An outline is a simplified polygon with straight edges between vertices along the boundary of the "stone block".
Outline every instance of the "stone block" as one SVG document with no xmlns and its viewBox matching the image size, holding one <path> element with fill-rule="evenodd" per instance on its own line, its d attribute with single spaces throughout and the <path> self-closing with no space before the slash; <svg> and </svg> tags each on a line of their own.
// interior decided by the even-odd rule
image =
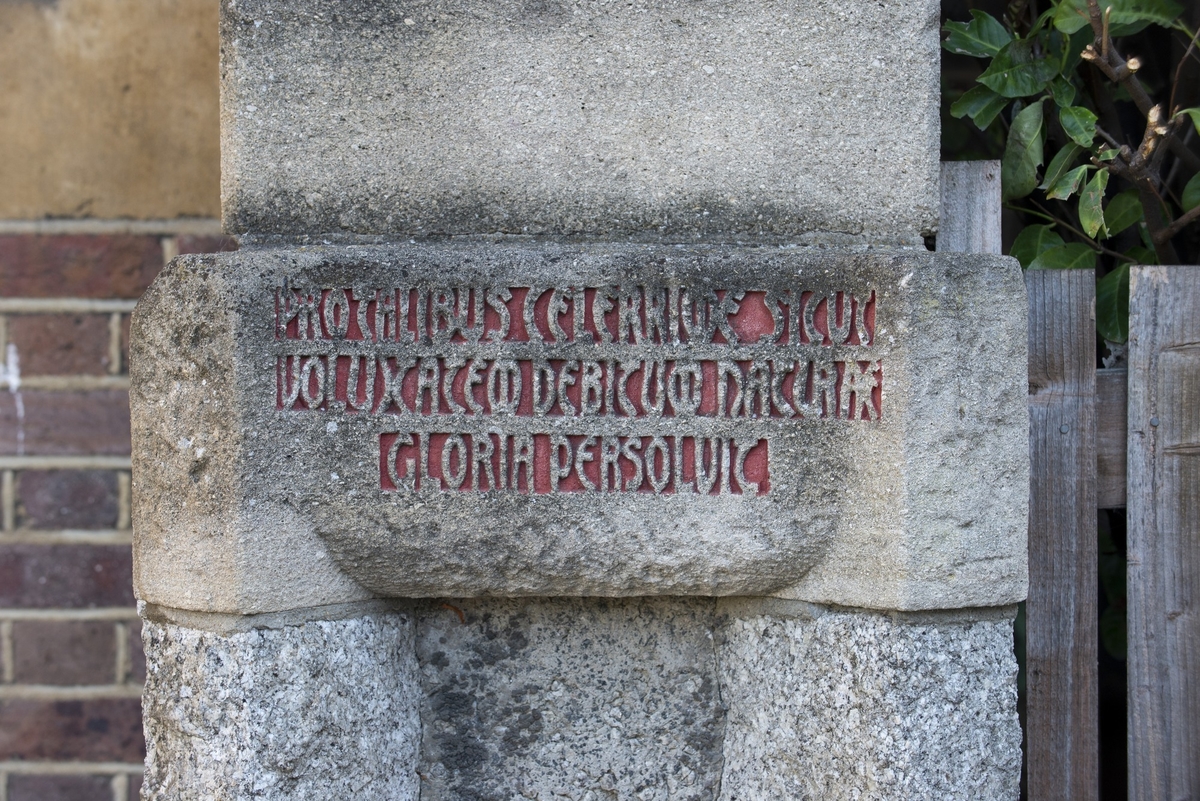
<svg viewBox="0 0 1200 801">
<path fill-rule="evenodd" d="M 270 630 L 261 629 L 224 635 L 146 620 L 143 630 L 149 662 L 144 698 L 148 747 L 143 795 L 145 799 L 255 798 L 264 801 L 340 798 L 416 801 L 418 797 L 417 755 L 419 695 L 411 616 L 384 614 L 339 621 L 320 621 Z"/>
<path fill-rule="evenodd" d="M 1016 262 L 999 257 L 895 251 L 604 245 L 532 247 L 466 244 L 264 251 L 176 259 L 135 311 L 132 375 L 136 577 L 139 598 L 161 606 L 209 612 L 259 613 L 381 596 L 582 595 L 772 595 L 858 607 L 916 609 L 1005 605 L 1024 598 L 1026 577 L 1027 430 L 1023 283 Z"/>
<path fill-rule="evenodd" d="M 420 764 L 423 799 L 487 798 L 604 798 L 685 799 L 715 798 L 720 784 L 725 717 L 713 638 L 713 599 L 487 599 L 432 603 L 418 609 L 416 646 L 422 685 L 422 746 Z"/>
<path fill-rule="evenodd" d="M 361 236 L 424 237 L 470 234 L 503 234 L 676 241 L 787 241 L 916 245 L 937 226 L 939 150 L 938 4 L 929 0 L 848 4 L 831 0 L 591 3 L 436 0 L 382 5 L 371 0 L 225 0 L 222 6 L 222 208 L 228 232 L 313 241 Z"/>
<path fill-rule="evenodd" d="M 1013 609 L 916 616 L 864 613 L 785 604 L 737 601 L 720 604 L 719 652 L 721 697 L 728 706 L 722 786 L 722 799 L 933 799 L 1017 799 L 1021 769 L 1021 730 L 1016 711 L 1016 663 L 1013 653 Z"/>
<path fill-rule="evenodd" d="M 373 612 L 342 621 L 283 621 L 274 629 L 262 618 L 226 621 L 246 631 L 222 634 L 162 622 L 146 622 L 149 675 L 145 696 L 149 738 L 147 798 L 242 797 L 253 786 L 258 798 L 353 797 L 362 801 L 487 799 L 636 798 L 652 801 L 755 801 L 759 799 L 966 798 L 981 801 L 1010 801 L 1018 796 L 1021 760 L 1011 636 L 1014 608 L 909 615 L 854 611 L 772 599 L 656 598 L 621 599 L 531 598 L 426 600 L 392 613 Z"/>
</svg>

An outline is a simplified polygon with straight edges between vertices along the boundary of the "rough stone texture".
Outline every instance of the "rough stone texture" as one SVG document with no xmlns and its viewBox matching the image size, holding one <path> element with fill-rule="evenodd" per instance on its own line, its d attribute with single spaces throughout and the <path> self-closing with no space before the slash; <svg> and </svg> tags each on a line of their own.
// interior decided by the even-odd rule
<svg viewBox="0 0 1200 801">
<path fill-rule="evenodd" d="M 721 694 L 729 708 L 720 798 L 735 801 L 766 799 L 1016 799 L 1019 795 L 1021 731 L 1017 716 L 1012 617 L 986 620 L 908 620 L 872 613 L 811 610 L 808 615 L 796 616 L 769 609 L 755 616 L 731 603 L 720 634 Z"/>
<path fill-rule="evenodd" d="M 145 697 L 149 741 L 147 799 L 206 797 L 408 799 L 431 801 L 530 799 L 724 801 L 954 798 L 975 801 L 1011 801 L 1017 797 L 1020 763 L 1011 608 L 906 616 L 823 608 L 799 602 L 766 599 L 660 598 L 622 599 L 534 598 L 420 601 L 412 611 L 222 635 L 152 621 L 145 624 L 150 677 Z"/>
<path fill-rule="evenodd" d="M 425 607 L 418 612 L 417 647 L 423 692 L 421 772 L 423 801 L 556 799 L 713 799 L 719 784 L 725 713 L 719 691 L 712 628 L 713 600 L 641 599 L 634 600 L 534 599 L 461 601 Z"/>
<path fill-rule="evenodd" d="M 319 239 L 358 235 L 535 234 L 684 241 L 739 239 L 920 244 L 921 233 L 936 228 L 938 209 L 938 4 L 929 0 L 852 4 L 831 0 L 594 3 L 426 0 L 399 5 L 364 0 L 224 0 L 222 21 L 222 205 L 227 231 Z"/>
<path fill-rule="evenodd" d="M 143 626 L 149 673 L 143 699 L 148 746 L 143 799 L 262 799 L 356 798 L 401 801 L 417 798 L 418 689 L 411 617 L 397 613 L 333 621 L 310 622 L 277 630 L 257 630 L 225 636 L 146 620 Z"/>
<path fill-rule="evenodd" d="M 1024 598 L 1026 577 L 1027 432 L 1023 285 L 1015 261 L 998 257 L 879 251 L 827 253 L 806 248 L 419 245 L 271 251 L 179 258 L 155 284 L 135 312 L 131 394 L 134 421 L 135 577 L 140 599 L 164 606 L 203 611 L 252 613 L 356 600 L 368 590 L 383 596 L 776 594 L 824 603 L 898 609 L 1001 605 Z M 882 416 L 875 421 L 766 418 L 752 423 L 770 439 L 772 489 L 766 496 L 624 493 L 615 501 L 598 492 L 548 495 L 381 489 L 380 433 L 431 422 L 420 413 L 279 410 L 278 362 L 287 346 L 311 354 L 359 344 L 276 339 L 275 290 L 286 280 L 297 286 L 357 287 L 367 272 L 373 285 L 433 283 L 452 273 L 457 285 L 598 286 L 632 283 L 780 291 L 790 287 L 877 295 L 875 342 L 839 358 L 880 360 L 884 372 Z M 674 358 L 666 346 L 594 346 L 595 358 Z M 658 418 L 655 430 L 713 435 L 716 417 Z M 559 416 L 538 418 L 540 429 L 578 433 L 612 422 Z M 714 358 L 773 358 L 776 346 L 752 341 Z M 490 358 L 527 346 L 485 343 Z M 477 425 L 522 426 L 533 418 L 508 417 Z M 422 356 L 442 349 L 393 343 Z M 685 346 L 679 358 L 701 358 L 702 347 Z"/>
</svg>

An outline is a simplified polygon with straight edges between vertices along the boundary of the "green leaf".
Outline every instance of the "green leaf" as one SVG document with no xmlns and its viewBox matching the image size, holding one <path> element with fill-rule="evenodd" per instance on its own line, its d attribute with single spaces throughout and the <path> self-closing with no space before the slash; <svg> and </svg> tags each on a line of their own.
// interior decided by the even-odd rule
<svg viewBox="0 0 1200 801">
<path fill-rule="evenodd" d="M 1096 168 L 1089 165 L 1083 165 L 1068 172 L 1047 190 L 1047 198 L 1052 199 L 1065 200 L 1078 191 L 1088 171 Z"/>
<path fill-rule="evenodd" d="M 1073 84 L 1067 79 L 1059 74 L 1050 84 L 1050 91 L 1055 104 L 1061 108 L 1065 108 L 1071 106 L 1074 101 L 1076 94 L 1076 90 Z"/>
<path fill-rule="evenodd" d="M 1129 264 L 1124 264 L 1099 280 L 1096 285 L 1096 324 L 1097 330 L 1105 340 L 1117 343 L 1125 342 L 1128 338 L 1129 274 Z"/>
<path fill-rule="evenodd" d="M 1009 255 L 1017 259 L 1023 268 L 1028 268 L 1037 257 L 1050 248 L 1060 246 L 1064 244 L 1062 237 L 1054 231 L 1052 225 L 1031 225 L 1023 229 L 1013 242 Z"/>
<path fill-rule="evenodd" d="M 1200 107 L 1194 107 L 1192 108 L 1184 109 L 1178 112 L 1176 116 L 1179 114 L 1187 114 L 1191 119 L 1198 133 L 1200 133 Z"/>
<path fill-rule="evenodd" d="M 977 85 L 962 95 L 950 108 L 951 115 L 958 119 L 968 115 L 981 130 L 985 130 L 1011 100 L 998 95 L 983 85 Z"/>
<path fill-rule="evenodd" d="M 954 53 L 979 57 L 995 56 L 1003 46 L 1012 40 L 1012 36 L 999 21 L 986 13 L 978 10 L 971 10 L 973 20 L 969 23 L 948 21 L 942 30 L 949 34 L 943 45 L 944 49 Z"/>
<path fill-rule="evenodd" d="M 1039 100 L 1024 109 L 1014 118 L 1009 134 L 1002 162 L 1002 194 L 1005 201 L 1023 198 L 1038 186 L 1037 169 L 1044 161 L 1043 147 L 1044 133 L 1043 102 Z"/>
<path fill-rule="evenodd" d="M 1075 160 L 1084 149 L 1074 144 L 1068 144 L 1060 150 L 1051 160 L 1045 172 L 1042 183 L 1038 188 L 1044 191 L 1053 187 L 1070 169 Z"/>
<path fill-rule="evenodd" d="M 1013 98 L 1035 95 L 1042 91 L 1058 73 L 1057 63 L 1046 55 L 1038 56 L 1034 53 L 1032 40 L 1017 39 L 1004 46 L 977 80 L 1002 96 Z"/>
<path fill-rule="evenodd" d="M 1104 162 L 1110 161 L 1118 155 L 1120 151 L 1115 148 L 1110 148 L 1102 151 L 1096 156 L 1097 160 Z"/>
<path fill-rule="evenodd" d="M 1095 238 L 1102 230 L 1107 237 L 1104 214 L 1102 204 L 1108 180 L 1108 170 L 1098 170 L 1092 179 L 1088 181 L 1080 195 L 1078 212 L 1083 229 L 1087 236 Z"/>
<path fill-rule="evenodd" d="M 1111 7 L 1109 35 L 1114 38 L 1133 34 L 1152 24 L 1169 27 L 1182 11 L 1182 6 L 1173 0 L 1103 0 L 1102 8 Z M 1063 0 L 1057 8 L 1053 18 L 1053 24 L 1059 30 L 1071 35 L 1089 24 L 1087 0 Z"/>
<path fill-rule="evenodd" d="M 1104 211 L 1105 224 L 1108 230 L 1108 237 L 1115 236 L 1141 220 L 1143 215 L 1143 210 L 1137 190 L 1130 189 L 1115 196 L 1108 204 Z"/>
<path fill-rule="evenodd" d="M 1064 130 L 1071 139 L 1082 147 L 1090 147 L 1095 137 L 1097 115 L 1088 109 L 1077 106 L 1071 106 L 1060 110 L 1059 118 Z"/>
<path fill-rule="evenodd" d="M 1072 0 L 1064 0 L 1058 5 L 1051 23 L 1059 30 L 1065 33 L 1072 34 L 1090 24 L 1086 2 L 1072 2 Z"/>
<path fill-rule="evenodd" d="M 1142 246 L 1135 246 L 1126 250 L 1126 255 L 1134 259 L 1136 264 L 1149 265 L 1158 264 L 1157 256 L 1152 249 Z"/>
<path fill-rule="evenodd" d="M 1139 236 L 1145 248 L 1151 251 L 1154 251 L 1154 244 L 1147 225 L 1143 223 L 1138 228 Z"/>
<path fill-rule="evenodd" d="M 1196 173 L 1186 184 L 1181 197 L 1182 205 L 1184 211 L 1189 211 L 1200 204 L 1200 173 Z"/>
<path fill-rule="evenodd" d="M 1095 252 L 1087 246 L 1079 243 L 1073 243 L 1050 248 L 1046 250 L 1033 260 L 1028 269 L 1032 270 L 1051 269 L 1094 269 L 1096 261 Z"/>
</svg>

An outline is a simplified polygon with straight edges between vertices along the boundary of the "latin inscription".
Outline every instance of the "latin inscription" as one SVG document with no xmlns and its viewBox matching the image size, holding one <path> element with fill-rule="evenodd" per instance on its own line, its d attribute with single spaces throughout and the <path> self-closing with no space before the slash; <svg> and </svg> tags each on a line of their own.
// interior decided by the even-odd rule
<svg viewBox="0 0 1200 801">
<path fill-rule="evenodd" d="M 378 444 L 381 490 L 418 492 L 613 492 L 769 495 L 771 436 L 781 426 L 807 420 L 866 425 L 882 417 L 883 363 L 875 348 L 876 293 L 700 289 L 683 286 L 517 287 L 297 287 L 285 283 L 274 292 L 276 408 L 284 412 L 335 412 L 370 415 L 383 422 Z"/>
</svg>

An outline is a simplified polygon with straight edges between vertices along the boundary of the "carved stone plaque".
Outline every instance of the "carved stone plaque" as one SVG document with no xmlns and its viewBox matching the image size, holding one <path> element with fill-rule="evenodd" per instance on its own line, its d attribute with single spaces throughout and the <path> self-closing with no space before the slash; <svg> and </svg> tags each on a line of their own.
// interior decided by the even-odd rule
<svg viewBox="0 0 1200 801">
<path fill-rule="evenodd" d="M 947 292 L 947 262 L 929 254 L 892 253 L 822 256 L 819 251 L 703 247 L 426 245 L 238 254 L 179 262 L 152 289 L 137 319 L 144 352 L 191 367 L 173 419 L 159 452 L 137 454 L 142 471 L 187 460 L 193 486 L 215 481 L 222 489 L 154 525 L 181 526 L 213 513 L 316 531 L 342 570 L 373 593 L 390 596 L 523 595 L 767 594 L 795 586 L 837 541 L 900 532 L 916 518 L 947 526 L 968 498 L 912 497 L 909 477 L 945 468 L 932 442 L 981 423 L 945 403 L 947 390 L 957 396 L 960 364 L 947 351 L 961 348 L 963 302 Z"/>
</svg>

